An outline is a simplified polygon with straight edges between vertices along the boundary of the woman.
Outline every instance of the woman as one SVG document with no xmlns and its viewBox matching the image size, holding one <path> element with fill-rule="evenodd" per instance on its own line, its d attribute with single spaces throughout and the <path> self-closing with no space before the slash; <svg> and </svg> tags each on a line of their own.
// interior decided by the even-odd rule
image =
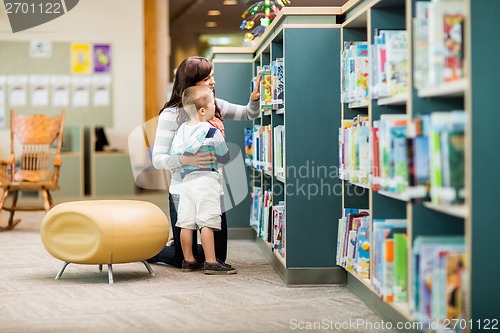
<svg viewBox="0 0 500 333">
<path fill-rule="evenodd" d="M 180 228 L 176 227 L 177 215 L 176 207 L 178 206 L 180 192 L 181 180 L 178 169 L 182 165 L 202 166 L 215 161 L 215 157 L 207 152 L 189 156 L 170 156 L 170 150 L 172 141 L 178 127 L 187 120 L 182 109 L 182 94 L 185 89 L 195 85 L 206 86 L 214 91 L 215 79 L 212 65 L 206 58 L 195 56 L 185 59 L 178 67 L 175 76 L 171 97 L 160 112 L 152 157 L 154 167 L 158 169 L 168 169 L 172 171 L 169 193 L 170 222 L 172 226 L 174 241 L 174 247 L 167 247 L 154 257 L 147 261 L 152 262 L 163 262 L 180 268 L 184 259 L 180 242 Z M 222 119 L 241 120 L 256 119 L 259 115 L 260 79 L 259 73 L 255 87 L 250 96 L 249 102 L 246 106 L 233 104 L 221 99 L 215 98 L 216 110 L 216 119 L 214 119 L 213 125 L 223 130 Z M 224 263 L 227 256 L 227 223 L 225 211 L 223 212 L 221 230 L 215 233 L 215 250 L 217 259 Z M 193 240 L 193 253 L 197 253 L 197 242 Z M 192 235 L 196 240 L 196 231 Z"/>
</svg>

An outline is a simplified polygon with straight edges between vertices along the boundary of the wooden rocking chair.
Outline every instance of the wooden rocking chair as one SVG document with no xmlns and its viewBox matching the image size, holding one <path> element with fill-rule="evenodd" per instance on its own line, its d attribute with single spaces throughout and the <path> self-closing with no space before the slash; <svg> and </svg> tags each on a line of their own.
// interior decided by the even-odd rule
<svg viewBox="0 0 500 333">
<path fill-rule="evenodd" d="M 53 204 L 50 192 L 59 189 L 58 183 L 61 164 L 60 154 L 62 145 L 62 140 L 65 111 L 63 110 L 60 116 L 34 115 L 15 115 L 12 109 L 10 113 L 11 129 L 11 152 L 7 161 L 0 160 L 0 187 L 3 191 L 0 201 L 0 208 L 9 211 L 10 215 L 7 227 L 0 226 L 0 231 L 10 230 L 19 223 L 21 219 L 14 219 L 14 211 L 23 211 L 50 210 Z M 24 192 L 41 192 L 43 200 L 43 206 L 17 206 L 19 191 Z M 16 139 L 21 145 L 20 160 L 16 161 L 15 148 Z M 11 207 L 4 206 L 10 193 L 12 197 Z M 52 143 L 56 143 L 55 152 L 51 151 Z"/>
</svg>

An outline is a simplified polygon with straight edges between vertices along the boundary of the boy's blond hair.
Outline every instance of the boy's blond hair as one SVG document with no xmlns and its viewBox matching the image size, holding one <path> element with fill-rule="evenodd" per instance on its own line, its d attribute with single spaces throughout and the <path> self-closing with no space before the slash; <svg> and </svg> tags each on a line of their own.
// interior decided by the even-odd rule
<svg viewBox="0 0 500 333">
<path fill-rule="evenodd" d="M 204 86 L 192 86 L 187 88 L 183 91 L 182 98 L 182 103 L 185 110 L 188 115 L 192 118 L 197 117 L 199 109 L 206 107 L 211 101 L 210 97 L 214 96 L 213 95 L 213 91 L 209 88 Z"/>
</svg>

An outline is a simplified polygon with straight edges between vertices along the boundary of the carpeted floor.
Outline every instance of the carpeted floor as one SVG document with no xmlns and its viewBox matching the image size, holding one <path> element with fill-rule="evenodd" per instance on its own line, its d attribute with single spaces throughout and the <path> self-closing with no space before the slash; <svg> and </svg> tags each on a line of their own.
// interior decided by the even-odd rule
<svg viewBox="0 0 500 333">
<path fill-rule="evenodd" d="M 238 269 L 238 274 L 230 276 L 207 276 L 200 272 L 183 273 L 178 269 L 164 265 L 152 265 L 157 277 L 150 277 L 142 263 L 113 265 L 114 285 L 108 285 L 106 268 L 103 272 L 98 272 L 97 266 L 69 265 L 59 281 L 54 278 L 62 263 L 48 254 L 43 247 L 39 235 L 39 228 L 43 213 L 19 213 L 23 220 L 14 231 L 0 233 L 0 333 L 37 332 L 201 332 L 287 332 L 291 331 L 360 332 L 381 332 L 366 327 L 378 325 L 382 320 L 369 309 L 344 286 L 333 286 L 290 288 L 286 287 L 256 243 L 248 240 L 230 240 L 228 261 Z"/>
</svg>

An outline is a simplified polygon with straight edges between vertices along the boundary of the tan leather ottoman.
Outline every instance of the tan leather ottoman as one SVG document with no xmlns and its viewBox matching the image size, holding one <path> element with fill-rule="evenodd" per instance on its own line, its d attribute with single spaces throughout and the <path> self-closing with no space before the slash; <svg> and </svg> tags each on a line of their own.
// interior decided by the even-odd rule
<svg viewBox="0 0 500 333">
<path fill-rule="evenodd" d="M 159 207 L 149 202 L 134 200 L 89 200 L 62 203 L 55 206 L 47 213 L 42 222 L 41 229 L 41 239 L 45 248 L 52 256 L 65 262 L 55 278 L 59 279 L 69 263 L 86 264 L 97 264 L 102 272 L 102 265 L 107 263 L 109 283 L 113 284 L 112 264 L 128 263 L 142 261 L 151 275 L 155 275 L 152 269 L 146 260 L 160 252 L 167 242 L 170 229 L 169 220 Z"/>
</svg>

